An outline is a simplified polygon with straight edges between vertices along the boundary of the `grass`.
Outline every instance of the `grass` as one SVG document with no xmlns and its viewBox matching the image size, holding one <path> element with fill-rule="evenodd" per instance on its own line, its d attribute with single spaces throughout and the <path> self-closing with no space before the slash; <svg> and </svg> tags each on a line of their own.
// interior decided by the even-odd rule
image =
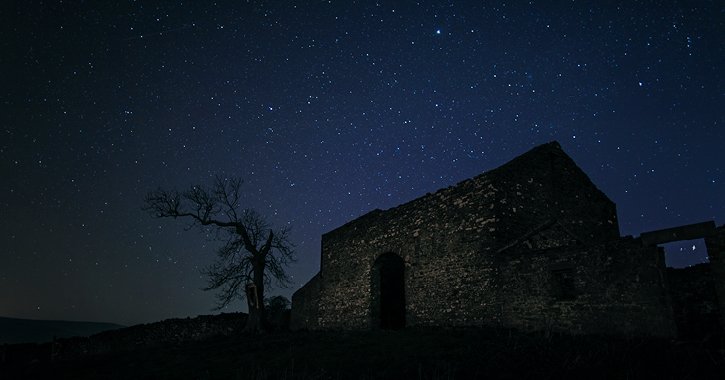
<svg viewBox="0 0 725 380">
<path fill-rule="evenodd" d="M 697 343 L 683 344 L 659 338 L 625 338 L 602 336 L 575 336 L 545 332 L 527 333 L 501 329 L 409 329 L 398 331 L 352 332 L 275 332 L 252 336 L 221 337 L 203 341 L 86 357 L 62 362 L 0 366 L 0 379 L 286 379 L 550 379 L 573 378 L 600 379 L 721 379 L 725 373 L 725 352 L 722 341 L 707 349 L 699 348 Z"/>
</svg>

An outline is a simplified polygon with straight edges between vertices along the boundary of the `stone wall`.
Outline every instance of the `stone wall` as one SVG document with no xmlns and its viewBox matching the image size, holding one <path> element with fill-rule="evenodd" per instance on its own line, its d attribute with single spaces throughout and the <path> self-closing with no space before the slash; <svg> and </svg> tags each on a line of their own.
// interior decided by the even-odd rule
<svg viewBox="0 0 725 380">
<path fill-rule="evenodd" d="M 725 330 L 725 224 L 716 229 L 717 232 L 715 236 L 705 238 L 708 255 L 711 266 L 711 272 L 716 295 L 720 312 L 720 327 Z"/>
<path fill-rule="evenodd" d="M 625 237 L 590 246 L 571 245 L 566 247 L 498 257 L 488 287 L 482 291 L 479 301 L 488 307 L 475 309 L 487 325 L 495 325 L 532 330 L 548 330 L 578 333 L 606 333 L 622 335 L 648 335 L 673 337 L 675 333 L 669 302 L 663 281 L 664 259 L 655 248 L 642 246 L 640 240 Z"/>
<path fill-rule="evenodd" d="M 718 330 L 720 326 L 720 308 L 716 291 L 715 284 L 710 263 L 703 263 L 691 267 L 681 268 L 667 268 L 668 283 L 673 305 L 673 309 L 679 337 L 693 339 L 701 339 L 710 332 Z"/>
<path fill-rule="evenodd" d="M 318 273 L 302 288 L 293 294 L 292 299 L 292 303 L 294 306 L 294 316 L 290 321 L 290 330 L 297 330 L 305 328 L 310 329 L 314 329 L 318 328 L 318 316 L 319 300 L 318 295 L 321 291 L 320 286 L 321 282 L 321 273 Z"/>
<path fill-rule="evenodd" d="M 154 323 L 137 325 L 121 329 L 103 332 L 87 337 L 76 337 L 53 340 L 52 358 L 54 361 L 63 360 L 86 355 L 90 355 L 113 351 L 131 350 L 143 346 L 154 346 L 202 340 L 221 335 L 229 335 L 242 330 L 246 325 L 246 313 L 222 313 L 218 315 L 207 315 L 194 318 L 178 319 L 169 319 Z"/>
</svg>

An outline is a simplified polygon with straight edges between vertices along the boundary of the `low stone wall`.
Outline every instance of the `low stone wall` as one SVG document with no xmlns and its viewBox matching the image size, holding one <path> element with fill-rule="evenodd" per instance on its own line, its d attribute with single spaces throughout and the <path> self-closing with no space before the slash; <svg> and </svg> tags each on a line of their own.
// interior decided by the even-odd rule
<svg viewBox="0 0 725 380">
<path fill-rule="evenodd" d="M 231 335 L 236 332 L 240 332 L 246 325 L 247 313 L 222 313 L 218 315 L 203 315 L 195 318 L 177 319 L 169 319 L 154 323 L 137 325 L 117 330 L 103 332 L 87 337 L 77 337 L 58 339 L 53 339 L 52 360 L 56 361 L 65 360 L 81 356 L 98 354 L 107 352 L 129 350 L 144 347 L 203 340 L 217 336 Z"/>
</svg>

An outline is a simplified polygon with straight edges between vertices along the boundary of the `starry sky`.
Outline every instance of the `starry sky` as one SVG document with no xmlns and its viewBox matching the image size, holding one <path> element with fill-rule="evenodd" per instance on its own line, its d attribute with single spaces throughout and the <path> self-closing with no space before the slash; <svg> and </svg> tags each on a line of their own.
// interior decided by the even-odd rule
<svg viewBox="0 0 725 380">
<path fill-rule="evenodd" d="M 298 262 L 288 269 L 294 287 L 270 292 L 288 297 L 318 272 L 321 235 L 376 208 L 388 209 L 497 167 L 537 145 L 555 140 L 618 206 L 621 234 L 626 235 L 710 220 L 724 224 L 725 147 L 725 4 L 711 1 L 645 1 L 417 2 L 325 1 L 273 2 L 259 1 L 119 2 L 3 1 L 0 12 L 0 317 L 110 322 L 127 325 L 211 313 L 215 295 L 198 290 L 207 284 L 199 270 L 214 262 L 216 244 L 198 230 L 184 231 L 185 221 L 153 219 L 140 208 L 148 190 L 210 183 L 216 175 L 243 177 L 244 202 L 279 225 L 291 223 Z M 707 261 L 704 242 L 695 240 L 667 246 L 667 264 L 681 267 Z M 245 311 L 245 302 L 238 301 L 222 311 Z"/>
</svg>

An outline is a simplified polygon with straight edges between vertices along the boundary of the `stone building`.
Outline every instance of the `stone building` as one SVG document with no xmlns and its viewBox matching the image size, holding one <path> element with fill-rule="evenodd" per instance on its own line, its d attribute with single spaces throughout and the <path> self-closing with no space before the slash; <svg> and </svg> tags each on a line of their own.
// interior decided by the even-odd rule
<svg viewBox="0 0 725 380">
<path fill-rule="evenodd" d="M 385 211 L 375 210 L 322 236 L 321 268 L 319 273 L 292 296 L 291 329 L 396 329 L 408 326 L 493 326 L 586 333 L 640 334 L 675 337 L 683 322 L 678 325 L 675 309 L 693 307 L 671 295 L 663 252 L 656 244 L 678 239 L 671 230 L 654 232 L 639 238 L 620 237 L 615 203 L 599 190 L 555 141 L 537 147 L 494 170 Z M 712 268 L 708 305 L 720 327 L 725 319 L 721 300 L 725 299 L 723 251 L 725 243 L 725 225 L 716 229 L 713 221 L 693 227 L 683 227 L 685 239 L 706 237 Z"/>
</svg>

